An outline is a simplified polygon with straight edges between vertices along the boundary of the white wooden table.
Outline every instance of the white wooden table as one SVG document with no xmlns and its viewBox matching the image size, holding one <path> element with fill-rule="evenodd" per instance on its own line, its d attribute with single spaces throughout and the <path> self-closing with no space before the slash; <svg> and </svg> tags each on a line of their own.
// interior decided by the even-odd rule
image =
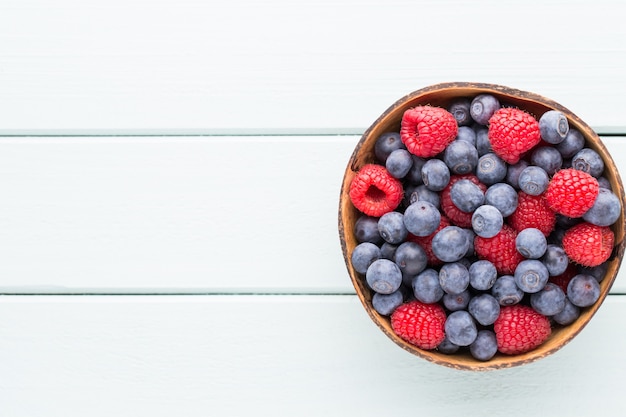
<svg viewBox="0 0 626 417">
<path fill-rule="evenodd" d="M 338 195 L 344 168 L 360 134 L 395 100 L 416 89 L 444 81 L 474 81 L 500 84 L 539 93 L 565 105 L 600 133 L 622 173 L 626 173 L 626 27 L 619 1 L 528 1 L 517 6 L 494 1 L 316 1 L 97 0 L 3 0 L 0 7 L 0 417 L 77 416 L 267 416 L 492 415 L 529 415 L 624 416 L 622 385 L 626 374 L 626 275 L 620 273 L 605 304 L 581 334 L 556 354 L 527 366 L 484 373 L 457 371 L 426 362 L 399 349 L 372 324 L 353 291 L 340 250 L 337 226 Z"/>
</svg>

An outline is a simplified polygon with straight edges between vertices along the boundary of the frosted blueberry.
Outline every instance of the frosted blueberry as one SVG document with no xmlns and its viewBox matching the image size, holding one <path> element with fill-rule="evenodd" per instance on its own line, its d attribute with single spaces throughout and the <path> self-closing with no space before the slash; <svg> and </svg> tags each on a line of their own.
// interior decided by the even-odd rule
<svg viewBox="0 0 626 417">
<path fill-rule="evenodd" d="M 537 312 L 546 316 L 551 316 L 560 313 L 565 307 L 566 295 L 560 287 L 550 282 L 547 282 L 543 289 L 536 293 L 531 294 L 530 299 L 531 307 Z"/>
<path fill-rule="evenodd" d="M 471 299 L 468 306 L 468 311 L 477 322 L 485 326 L 493 324 L 498 317 L 500 310 L 500 305 L 496 298 L 487 293 L 483 293 L 476 296 Z"/>
<path fill-rule="evenodd" d="M 495 283 L 498 277 L 497 270 L 494 264 L 487 260 L 478 260 L 470 265 L 469 269 L 468 269 L 470 277 L 470 286 L 475 289 L 481 291 L 490 290 Z"/>
<path fill-rule="evenodd" d="M 467 126 L 473 122 L 470 112 L 471 100 L 468 98 L 458 98 L 453 100 L 448 107 L 448 111 L 453 115 L 459 127 L 460 126 Z"/>
<path fill-rule="evenodd" d="M 573 156 L 571 161 L 572 167 L 578 170 L 586 172 L 596 178 L 601 176 L 604 171 L 604 162 L 601 156 L 594 150 L 590 148 L 583 148 Z"/>
<path fill-rule="evenodd" d="M 578 274 L 571 279 L 567 287 L 567 296 L 571 303 L 579 307 L 587 307 L 592 305 L 599 299 L 601 290 L 598 282 L 593 276 L 581 274 Z"/>
<path fill-rule="evenodd" d="M 549 146 L 540 146 L 533 151 L 531 155 L 531 164 L 540 167 L 544 169 L 548 175 L 552 175 L 558 170 L 562 168 L 563 160 L 562 156 L 558 150 L 553 147 Z"/>
<path fill-rule="evenodd" d="M 484 329 L 479 331 L 475 340 L 469 347 L 470 353 L 475 359 L 482 361 L 487 361 L 491 359 L 497 352 L 497 340 L 494 332 L 490 330 Z"/>
<path fill-rule="evenodd" d="M 458 174 L 467 174 L 473 172 L 478 163 L 478 153 L 475 146 L 465 141 L 455 140 L 447 146 L 443 154 L 443 160 L 448 167 L 451 173 Z"/>
<path fill-rule="evenodd" d="M 440 301 L 444 294 L 444 292 L 439 283 L 439 275 L 437 271 L 429 268 L 416 275 L 412 281 L 412 285 L 413 293 L 416 299 L 424 303 L 434 303 Z"/>
<path fill-rule="evenodd" d="M 567 159 L 572 157 L 585 146 L 585 139 L 581 132 L 574 128 L 570 127 L 569 131 L 564 140 L 555 147 L 561 154 L 564 159 Z"/>
<path fill-rule="evenodd" d="M 471 103 L 470 110 L 471 117 L 479 124 L 483 125 L 487 125 L 489 120 L 494 113 L 501 107 L 499 100 L 494 96 L 490 94 L 480 94 L 473 98 Z"/>
<path fill-rule="evenodd" d="M 484 203 L 484 193 L 480 187 L 469 179 L 460 179 L 454 183 L 450 189 L 450 198 L 455 206 L 460 210 L 467 213 L 471 213 Z"/>
<path fill-rule="evenodd" d="M 390 294 L 383 294 L 375 292 L 372 298 L 372 305 L 379 314 L 387 316 L 392 314 L 395 309 L 400 306 L 403 302 L 404 298 L 401 290 L 398 290 Z"/>
<path fill-rule="evenodd" d="M 409 172 L 412 166 L 413 162 L 412 154 L 405 149 L 397 149 L 392 152 L 386 159 L 385 166 L 388 172 L 394 177 L 400 179 L 404 178 Z"/>
<path fill-rule="evenodd" d="M 621 204 L 619 199 L 611 190 L 604 188 L 600 188 L 599 192 L 593 205 L 583 216 L 584 220 L 595 225 L 602 226 L 609 226 L 615 223 L 618 219 L 621 213 Z"/>
<path fill-rule="evenodd" d="M 366 275 L 366 281 L 370 288 L 376 292 L 383 294 L 390 294 L 398 290 L 402 283 L 402 273 L 399 267 L 392 261 L 385 259 L 378 259 L 371 264 L 367 270 Z"/>
<path fill-rule="evenodd" d="M 432 234 L 439 226 L 441 219 L 441 214 L 437 207 L 427 201 L 419 201 L 419 200 L 407 207 L 404 213 L 404 224 L 407 230 L 414 235 L 423 237 Z"/>
<path fill-rule="evenodd" d="M 469 273 L 467 268 L 459 262 L 452 262 L 450 263 L 446 263 L 440 268 L 439 275 L 439 283 L 442 289 L 448 294 L 460 294 L 468 288 L 469 284 Z"/>
<path fill-rule="evenodd" d="M 490 152 L 481 156 L 478 161 L 478 164 L 475 171 L 476 175 L 481 182 L 486 185 L 491 185 L 500 182 L 506 177 L 507 171 L 507 164 L 494 153 Z"/>
<path fill-rule="evenodd" d="M 405 226 L 403 214 L 396 211 L 392 211 L 382 215 L 379 219 L 378 224 L 378 231 L 385 241 L 392 244 L 400 244 L 405 240 L 408 234 L 408 231 Z"/>
<path fill-rule="evenodd" d="M 406 148 L 404 144 L 401 139 L 399 132 L 386 132 L 379 136 L 376 141 L 374 147 L 374 151 L 375 155 L 379 162 L 384 163 L 389 155 L 396 149 L 404 149 Z"/>
<path fill-rule="evenodd" d="M 549 181 L 549 175 L 544 169 L 538 166 L 531 165 L 525 168 L 520 174 L 518 180 L 518 185 L 521 190 L 527 194 L 537 196 L 543 193 L 547 188 Z"/>
<path fill-rule="evenodd" d="M 556 276 L 561 274 L 565 272 L 569 264 L 569 259 L 566 254 L 564 250 L 560 245 L 552 244 L 548 244 L 544 255 L 542 261 L 546 267 L 548 271 L 550 276 Z"/>
<path fill-rule="evenodd" d="M 545 236 L 539 229 L 533 228 L 527 228 L 520 231 L 516 237 L 515 242 L 517 251 L 523 256 L 528 259 L 538 259 L 542 257 L 547 249 L 547 241 Z"/>
<path fill-rule="evenodd" d="M 524 292 L 516 285 L 514 277 L 511 275 L 503 275 L 497 279 L 492 288 L 491 293 L 498 301 L 501 306 L 513 305 L 518 303 L 524 298 Z"/>
<path fill-rule="evenodd" d="M 376 245 L 372 243 L 368 242 L 364 242 L 355 246 L 351 255 L 351 262 L 353 267 L 358 273 L 365 274 L 370 265 L 375 261 L 381 258 L 381 253 L 380 248 Z"/>
<path fill-rule="evenodd" d="M 441 159 L 429 159 L 422 167 L 421 172 L 424 185 L 429 189 L 433 191 L 441 191 L 446 187 L 450 180 L 450 171 L 447 165 Z"/>
<path fill-rule="evenodd" d="M 507 217 L 515 211 L 518 205 L 518 193 L 511 185 L 504 183 L 498 183 L 490 186 L 485 193 L 485 204 L 487 204 L 496 207 L 501 213 L 503 217 Z"/>
<path fill-rule="evenodd" d="M 543 114 L 538 121 L 540 130 L 540 133 L 543 140 L 551 144 L 557 144 L 563 141 L 569 131 L 569 124 L 567 118 L 562 112 L 555 110 L 550 110 Z"/>
<path fill-rule="evenodd" d="M 432 252 L 438 259 L 444 262 L 456 262 L 463 258 L 467 252 L 470 246 L 469 238 L 467 233 L 457 226 L 447 226 L 436 233 L 432 240 Z"/>
<path fill-rule="evenodd" d="M 482 205 L 476 209 L 472 215 L 471 222 L 473 231 L 480 237 L 489 238 L 496 236 L 502 228 L 504 222 L 502 214 L 496 207 L 489 205 Z"/>
<path fill-rule="evenodd" d="M 378 231 L 378 218 L 365 215 L 361 215 L 355 223 L 354 230 L 355 236 L 358 242 L 370 242 L 375 244 L 379 244 L 383 240 Z"/>
<path fill-rule="evenodd" d="M 522 171 L 530 165 L 526 160 L 521 160 L 515 164 L 509 166 L 507 171 L 506 182 L 515 188 L 519 189 L 519 182 L 518 184 L 519 177 Z"/>
<path fill-rule="evenodd" d="M 444 294 L 443 299 L 443 303 L 446 308 L 451 311 L 465 310 L 468 306 L 471 296 L 469 289 L 457 294 Z"/>
<path fill-rule="evenodd" d="M 427 265 L 427 257 L 426 253 L 420 245 L 414 242 L 406 241 L 399 245 L 396 250 L 394 258 L 395 262 L 403 274 L 409 276 L 413 276 L 423 271 Z"/>
<path fill-rule="evenodd" d="M 541 290 L 546 284 L 548 282 L 549 276 L 547 269 L 540 260 L 528 259 L 529 260 L 524 260 L 519 263 L 514 272 L 515 283 L 521 290 L 527 293 L 535 293 Z"/>
<path fill-rule="evenodd" d="M 445 334 L 451 342 L 459 346 L 469 346 L 476 339 L 478 331 L 475 322 L 469 313 L 463 310 L 459 310 L 451 313 L 447 318 L 444 327 Z"/>
</svg>

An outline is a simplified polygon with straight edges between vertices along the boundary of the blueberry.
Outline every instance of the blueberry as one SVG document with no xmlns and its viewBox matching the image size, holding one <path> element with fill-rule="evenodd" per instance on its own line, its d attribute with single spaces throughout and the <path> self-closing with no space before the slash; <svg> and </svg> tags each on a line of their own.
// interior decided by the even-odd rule
<svg viewBox="0 0 626 417">
<path fill-rule="evenodd" d="M 547 241 L 545 236 L 539 229 L 533 228 L 527 228 L 520 231 L 515 239 L 516 249 L 521 255 L 528 259 L 538 259 L 542 257 L 547 249 Z"/>
<path fill-rule="evenodd" d="M 524 292 L 516 285 L 514 277 L 510 275 L 504 275 L 498 278 L 491 289 L 491 293 L 501 306 L 513 305 L 518 303 L 524 298 Z"/>
<path fill-rule="evenodd" d="M 459 262 L 466 264 L 467 269 L 471 265 L 471 261 L 466 257 L 471 257 L 475 255 L 475 251 L 474 242 L 476 236 L 475 232 L 471 229 L 463 228 L 460 229 L 465 232 L 467 234 L 469 241 L 469 246 L 467 251 L 463 258 L 458 261 Z"/>
<path fill-rule="evenodd" d="M 471 299 L 468 306 L 468 311 L 476 321 L 482 325 L 487 326 L 493 324 L 498 317 L 500 310 L 500 305 L 496 298 L 487 293 L 483 293 L 476 296 Z"/>
<path fill-rule="evenodd" d="M 518 194 L 514 188 L 510 185 L 505 183 L 498 183 L 490 186 L 485 193 L 485 204 L 487 204 L 496 207 L 501 213 L 503 217 L 508 217 L 515 211 L 518 205 Z"/>
<path fill-rule="evenodd" d="M 459 346 L 469 346 L 476 339 L 478 331 L 476 325 L 476 324 L 471 316 L 467 311 L 460 310 L 451 313 L 447 318 L 444 325 L 445 334 L 451 342 Z"/>
<path fill-rule="evenodd" d="M 431 248 L 434 255 L 440 260 L 444 262 L 454 262 L 458 261 L 465 256 L 470 246 L 469 238 L 467 233 L 457 226 L 447 226 L 436 233 L 432 240 Z"/>
<path fill-rule="evenodd" d="M 404 213 L 404 223 L 407 231 L 417 236 L 427 236 L 433 233 L 439 226 L 441 219 L 441 214 L 437 207 L 426 201 L 417 201 L 407 207 Z"/>
<path fill-rule="evenodd" d="M 502 214 L 496 207 L 489 205 L 482 205 L 476 209 L 472 215 L 471 222 L 473 231 L 480 237 L 489 238 L 496 236 L 501 231 L 504 222 Z"/>
<path fill-rule="evenodd" d="M 409 172 L 405 175 L 404 179 L 408 184 L 419 185 L 423 184 L 422 173 L 422 168 L 424 164 L 425 164 L 427 160 L 423 158 L 419 157 L 415 155 L 412 155 L 412 163 Z"/>
<path fill-rule="evenodd" d="M 468 307 L 469 302 L 471 298 L 471 294 L 469 290 L 466 290 L 458 294 L 444 294 L 442 301 L 444 305 L 449 311 L 453 311 L 464 310 Z"/>
<path fill-rule="evenodd" d="M 448 107 L 448 111 L 453 115 L 456 121 L 458 126 L 467 126 L 473 122 L 470 112 L 471 100 L 468 98 L 457 98 L 452 101 Z"/>
<path fill-rule="evenodd" d="M 471 213 L 484 203 L 484 193 L 480 187 L 469 179 L 460 179 L 454 183 L 450 189 L 450 197 L 454 205 L 460 210 L 467 213 Z"/>
<path fill-rule="evenodd" d="M 358 242 L 370 242 L 375 244 L 379 244 L 383 240 L 378 231 L 378 218 L 365 215 L 361 215 L 355 223 L 354 230 L 355 236 Z"/>
<path fill-rule="evenodd" d="M 405 226 L 403 214 L 396 211 L 392 211 L 382 215 L 379 219 L 378 224 L 378 229 L 380 234 L 386 242 L 393 244 L 400 244 L 405 240 L 408 234 L 408 231 Z"/>
<path fill-rule="evenodd" d="M 488 130 L 485 126 L 480 126 L 475 129 L 476 133 L 476 148 L 480 157 L 488 153 L 493 152 L 488 136 Z"/>
<path fill-rule="evenodd" d="M 501 107 L 499 100 L 494 96 L 490 94 L 484 93 L 486 94 L 480 94 L 473 98 L 470 108 L 470 113 L 475 122 L 482 125 L 487 125 L 489 120 L 494 113 Z"/>
<path fill-rule="evenodd" d="M 400 179 L 404 178 L 409 172 L 412 166 L 413 162 L 412 154 L 405 149 L 397 149 L 392 152 L 386 159 L 385 166 L 388 172 L 394 177 Z"/>
<path fill-rule="evenodd" d="M 515 188 L 519 189 L 519 177 L 522 171 L 530 165 L 526 160 L 521 160 L 515 164 L 509 166 L 507 171 L 506 182 Z"/>
<path fill-rule="evenodd" d="M 447 354 L 452 354 L 456 353 L 459 349 L 460 347 L 457 345 L 451 342 L 450 341 L 447 336 L 446 336 L 442 342 L 437 346 L 437 350 L 442 353 Z"/>
<path fill-rule="evenodd" d="M 486 185 L 491 185 L 499 182 L 506 178 L 507 170 L 507 164 L 499 157 L 494 153 L 490 152 L 481 156 L 478 161 L 475 173 L 479 180 Z"/>
<path fill-rule="evenodd" d="M 391 244 L 387 242 L 384 242 L 380 247 L 380 253 L 381 253 L 380 257 L 385 259 L 394 260 L 395 258 L 395 253 L 397 249 L 397 245 Z"/>
<path fill-rule="evenodd" d="M 433 191 L 441 191 L 446 187 L 450 180 L 450 171 L 447 165 L 441 159 L 429 159 L 422 167 L 421 172 L 424 185 L 429 189 Z"/>
<path fill-rule="evenodd" d="M 400 149 L 407 149 L 401 139 L 399 132 L 387 132 L 379 136 L 376 141 L 374 147 L 374 151 L 375 155 L 379 162 L 384 163 L 389 155 L 395 150 Z"/>
<path fill-rule="evenodd" d="M 583 148 L 572 157 L 572 168 L 582 171 L 586 172 L 592 176 L 597 178 L 603 174 L 604 170 L 604 162 L 601 156 L 594 150 L 590 148 Z"/>
<path fill-rule="evenodd" d="M 418 243 L 407 241 L 399 245 L 396 250 L 394 259 L 402 273 L 411 276 L 413 276 L 423 271 L 427 265 L 427 255 L 423 248 Z"/>
<path fill-rule="evenodd" d="M 565 305 L 562 311 L 552 316 L 552 319 L 557 323 L 561 325 L 568 325 L 574 322 L 580 315 L 580 308 L 572 304 L 566 297 L 565 301 Z"/>
<path fill-rule="evenodd" d="M 470 353 L 475 359 L 482 361 L 487 361 L 491 359 L 497 352 L 497 340 L 494 332 L 490 330 L 485 329 L 478 331 L 475 341 L 471 343 L 469 347 Z"/>
<path fill-rule="evenodd" d="M 404 297 L 402 291 L 398 290 L 390 294 L 383 294 L 375 292 L 372 298 L 372 305 L 379 314 L 387 316 L 392 314 L 395 309 L 403 303 Z"/>
<path fill-rule="evenodd" d="M 585 146 L 585 140 L 581 132 L 574 128 L 570 127 L 569 131 L 564 140 L 555 147 L 561 154 L 564 159 L 567 159 L 572 157 Z"/>
<path fill-rule="evenodd" d="M 410 198 L 410 202 L 411 204 L 418 201 L 425 201 L 430 203 L 434 206 L 438 208 L 440 207 L 440 198 L 439 193 L 430 190 L 424 185 L 419 185 L 414 189 L 413 193 Z"/>
<path fill-rule="evenodd" d="M 493 263 L 487 260 L 479 260 L 473 263 L 472 263 L 468 270 L 470 278 L 470 286 L 475 289 L 481 291 L 490 290 L 496 281 L 498 276 L 496 267 Z"/>
<path fill-rule="evenodd" d="M 553 147 L 549 146 L 539 146 L 532 152 L 530 161 L 532 165 L 540 167 L 544 169 L 548 175 L 553 175 L 557 170 L 561 169 L 563 162 L 562 156 L 558 150 Z"/>
<path fill-rule="evenodd" d="M 550 110 L 543 114 L 538 121 L 540 130 L 540 133 L 543 140 L 551 144 L 557 144 L 563 142 L 569 131 L 569 124 L 567 118 L 562 112 L 555 110 Z"/>
<path fill-rule="evenodd" d="M 601 290 L 598 282 L 595 277 L 590 275 L 578 274 L 571 279 L 567 287 L 567 296 L 571 303 L 579 307 L 585 307 L 593 305 L 599 298 Z"/>
<path fill-rule="evenodd" d="M 514 272 L 515 283 L 521 290 L 527 293 L 535 293 L 543 289 L 548 280 L 549 276 L 547 269 L 540 260 L 528 259 L 529 260 L 524 260 L 519 263 Z"/>
<path fill-rule="evenodd" d="M 612 190 L 612 187 L 610 182 L 606 177 L 602 176 L 601 176 L 597 178 L 598 183 L 600 188 L 604 188 L 610 190 Z"/>
<path fill-rule="evenodd" d="M 590 275 L 594 277 L 598 282 L 602 282 L 606 275 L 609 266 L 609 262 L 605 262 L 597 266 L 591 267 L 587 267 L 579 266 L 579 271 L 581 274 Z"/>
<path fill-rule="evenodd" d="M 437 271 L 429 268 L 416 275 L 412 281 L 413 292 L 416 299 L 424 303 L 434 303 L 440 301 L 444 294 L 444 292 L 439 283 L 439 275 Z"/>
<path fill-rule="evenodd" d="M 543 256 L 542 261 L 546 267 L 550 276 L 555 276 L 560 275 L 565 272 L 569 264 L 569 259 L 563 248 L 561 246 L 553 244 L 548 244 L 544 255 Z"/>
<path fill-rule="evenodd" d="M 547 188 L 549 181 L 549 175 L 544 169 L 538 166 L 531 165 L 525 168 L 520 174 L 518 180 L 518 187 L 527 194 L 537 196 L 543 193 Z"/>
<path fill-rule="evenodd" d="M 478 163 L 478 152 L 473 145 L 466 141 L 455 140 L 448 145 L 443 153 L 443 160 L 448 167 L 451 173 L 458 174 L 467 174 L 473 172 Z"/>
<path fill-rule="evenodd" d="M 376 245 L 372 243 L 368 242 L 364 242 L 357 245 L 353 250 L 351 257 L 351 262 L 353 267 L 358 273 L 365 274 L 370 265 L 375 261 L 381 258 L 381 253 L 380 248 Z"/>
<path fill-rule="evenodd" d="M 452 262 L 450 263 L 446 263 L 442 265 L 439 271 L 439 282 L 442 289 L 448 294 L 460 294 L 468 288 L 469 284 L 469 273 L 467 268 L 459 262 Z"/>
<path fill-rule="evenodd" d="M 552 316 L 561 312 L 565 307 L 566 296 L 562 289 L 555 284 L 548 282 L 543 289 L 530 295 L 530 303 L 532 308 L 539 313 L 548 316 Z"/>
<path fill-rule="evenodd" d="M 460 126 L 458 129 L 457 135 L 455 140 L 464 141 L 468 142 L 470 144 L 474 147 L 476 147 L 476 134 L 475 130 L 471 127 L 467 126 Z"/>
<path fill-rule="evenodd" d="M 366 281 L 370 288 L 376 292 L 383 294 L 390 294 L 398 290 L 402 282 L 402 272 L 396 263 L 386 259 L 378 259 L 371 264 L 367 270 L 366 275 Z"/>
</svg>

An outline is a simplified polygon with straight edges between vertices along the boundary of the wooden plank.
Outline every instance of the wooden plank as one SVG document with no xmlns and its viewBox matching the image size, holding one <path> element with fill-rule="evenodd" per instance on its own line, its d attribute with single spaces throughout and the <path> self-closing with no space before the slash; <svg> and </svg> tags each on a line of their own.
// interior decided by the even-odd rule
<svg viewBox="0 0 626 417">
<path fill-rule="evenodd" d="M 354 296 L 64 296 L 7 296 L 0 299 L 0 334 L 0 392 L 3 414 L 10 417 L 63 416 L 204 416 L 208 415 L 237 416 L 253 412 L 257 415 L 289 416 L 350 415 L 373 416 L 412 413 L 432 416 L 497 415 L 504 409 L 509 416 L 548 415 L 623 416 L 621 379 L 626 371 L 622 348 L 626 342 L 626 324 L 616 318 L 626 315 L 625 297 L 611 295 L 588 326 L 569 344 L 551 356 L 524 367 L 480 373 L 452 370 L 414 357 L 390 342 L 369 320 Z"/>
<path fill-rule="evenodd" d="M 276 0 L 262 3 L 251 0 L 208 1 L 200 0 L 98 0 L 87 2 L 75 0 L 11 0 L 0 3 L 0 115 L 0 133 L 75 134 L 97 133 L 282 132 L 326 132 L 341 129 L 363 130 L 397 99 L 427 85 L 449 81 L 475 81 L 501 84 L 542 94 L 564 104 L 595 128 L 624 132 L 622 97 L 626 96 L 623 69 L 626 65 L 626 33 L 619 2 L 599 0 L 594 3 L 534 0 L 515 5 L 489 0 L 475 2 L 390 0 L 367 2 L 348 0 L 329 2 Z"/>
<path fill-rule="evenodd" d="M 337 215 L 339 191 L 345 166 L 359 136 L 329 136 L 265 137 L 196 137 L 0 138 L 0 196 L 0 293 L 73 293 L 304 292 L 353 293 L 339 245 Z M 615 157 L 620 171 L 626 173 L 626 141 L 620 137 L 606 137 L 604 142 Z M 626 278 L 622 272 L 613 287 L 614 292 L 626 292 Z"/>
</svg>

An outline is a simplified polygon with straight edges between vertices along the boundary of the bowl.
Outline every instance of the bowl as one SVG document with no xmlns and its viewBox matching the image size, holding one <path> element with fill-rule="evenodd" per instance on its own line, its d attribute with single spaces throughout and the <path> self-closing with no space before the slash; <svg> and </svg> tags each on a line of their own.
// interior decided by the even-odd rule
<svg viewBox="0 0 626 417">
<path fill-rule="evenodd" d="M 383 112 L 363 134 L 356 146 L 347 164 L 341 186 L 338 216 L 338 228 L 341 247 L 349 276 L 363 307 L 371 319 L 388 338 L 401 348 L 418 357 L 443 366 L 463 370 L 478 371 L 513 367 L 531 363 L 556 352 L 573 339 L 590 321 L 605 299 L 617 275 L 624 251 L 624 188 L 614 161 L 598 135 L 581 119 L 561 104 L 537 94 L 495 84 L 463 82 L 453 82 L 433 85 L 414 91 L 399 99 Z M 381 315 L 373 308 L 372 301 L 373 292 L 366 283 L 363 275 L 357 272 L 351 264 L 351 255 L 358 242 L 354 232 L 355 221 L 362 215 L 353 205 L 349 196 L 349 187 L 356 173 L 366 164 L 375 162 L 374 147 L 377 138 L 385 132 L 399 132 L 402 116 L 406 110 L 419 105 L 428 105 L 446 108 L 454 100 L 461 97 L 471 98 L 482 93 L 492 94 L 503 104 L 520 108 L 538 117 L 548 110 L 558 110 L 566 116 L 570 126 L 579 130 L 586 140 L 586 145 L 600 154 L 605 164 L 604 176 L 610 183 L 612 190 L 621 201 L 621 212 L 618 219 L 611 227 L 615 236 L 614 249 L 607 263 L 606 274 L 600 283 L 601 292 L 598 300 L 593 305 L 583 308 L 577 320 L 566 326 L 555 326 L 549 338 L 538 347 L 528 352 L 516 355 L 506 355 L 498 353 L 488 361 L 475 360 L 469 353 L 448 354 L 433 350 L 420 349 L 397 336 L 392 329 L 389 316 Z"/>
</svg>

